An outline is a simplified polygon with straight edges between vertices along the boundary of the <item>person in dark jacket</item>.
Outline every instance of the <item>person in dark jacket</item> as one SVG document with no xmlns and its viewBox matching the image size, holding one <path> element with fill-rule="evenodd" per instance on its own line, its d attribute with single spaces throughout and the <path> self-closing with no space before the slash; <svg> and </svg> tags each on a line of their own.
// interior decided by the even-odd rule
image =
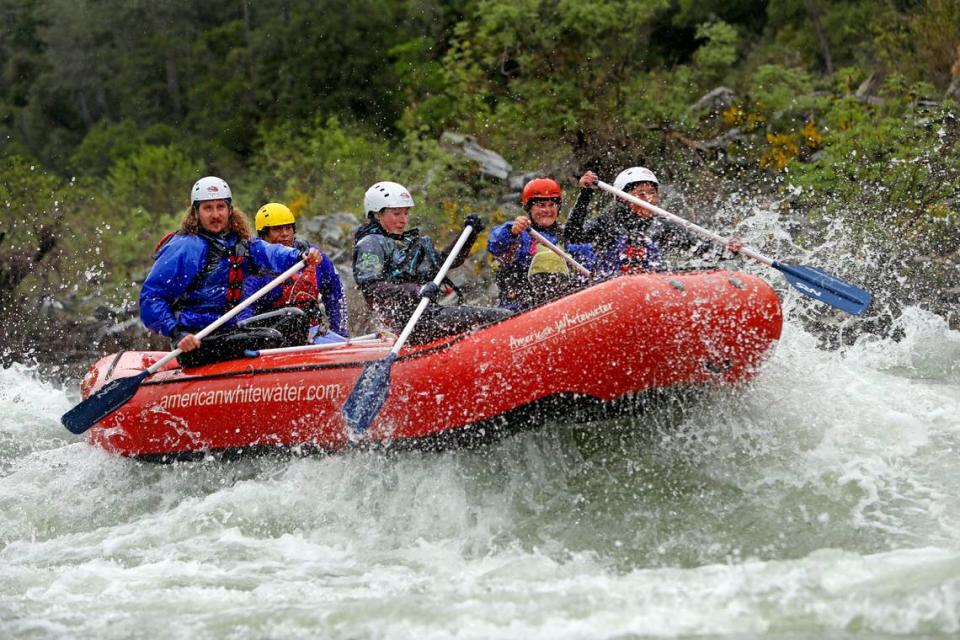
<svg viewBox="0 0 960 640">
<path fill-rule="evenodd" d="M 464 305 L 444 306 L 437 304 L 443 291 L 432 282 L 454 245 L 438 252 L 429 238 L 415 229 L 406 229 L 414 202 L 406 188 L 395 182 L 383 181 L 370 186 L 364 197 L 364 208 L 369 220 L 357 230 L 353 261 L 354 279 L 367 304 L 390 330 L 400 332 L 424 296 L 431 300 L 410 336 L 411 343 L 421 343 L 472 329 L 511 316 L 508 310 Z M 480 217 L 470 213 L 463 224 L 471 226 L 473 232 L 451 266 L 460 266 L 468 256 L 471 247 L 484 227 Z"/>
<path fill-rule="evenodd" d="M 307 341 L 316 344 L 331 342 L 344 342 L 349 335 L 346 299 L 340 277 L 330 258 L 321 251 L 320 263 L 307 267 L 261 298 L 255 306 L 255 313 L 268 313 L 287 308 L 302 309 L 308 330 Z M 302 253 L 315 246 L 296 237 L 296 224 L 294 215 L 288 207 L 279 203 L 268 203 L 259 209 L 255 217 L 255 226 L 258 237 L 268 242 L 294 248 Z M 271 272 L 247 278 L 244 283 L 245 296 L 252 295 L 278 274 Z M 322 328 L 323 313 L 326 313 L 329 330 Z"/>
<path fill-rule="evenodd" d="M 693 245 L 683 227 L 655 218 L 655 213 L 639 205 L 618 200 L 593 219 L 586 220 L 589 207 L 598 178 L 594 172 L 588 170 L 579 181 L 581 189 L 566 226 L 566 237 L 568 242 L 592 244 L 594 253 L 594 275 L 601 278 L 621 274 L 664 270 L 666 266 L 663 254 L 667 249 L 688 249 Z M 652 171 L 644 167 L 631 167 L 619 173 L 612 186 L 655 206 L 659 206 L 659 181 Z M 730 238 L 727 249 L 734 254 L 743 246 L 738 238 Z M 713 248 L 705 244 L 701 249 L 704 254 Z"/>
<path fill-rule="evenodd" d="M 241 356 L 245 349 L 271 345 L 280 336 L 275 330 L 267 329 L 245 335 L 235 328 L 250 313 L 246 310 L 202 342 L 194 334 L 214 322 L 243 300 L 243 278 L 261 268 L 282 273 L 303 258 L 308 264 L 317 264 L 321 253 L 313 248 L 303 254 L 297 250 L 251 238 L 251 231 L 243 213 L 232 206 L 232 193 L 226 182 L 210 175 L 197 181 L 191 191 L 191 205 L 185 214 L 179 230 L 161 241 L 154 263 L 142 287 L 139 301 L 141 319 L 148 329 L 171 338 L 174 346 L 184 351 L 179 359 L 182 365 L 189 366 Z"/>
<path fill-rule="evenodd" d="M 496 280 L 499 291 L 499 306 L 516 311 L 525 309 L 570 292 L 586 283 L 580 273 L 571 270 L 564 260 L 534 239 L 529 230 L 535 230 L 552 243 L 563 247 L 583 266 L 590 270 L 592 263 L 592 249 L 589 244 L 564 244 L 564 228 L 558 221 L 563 192 L 557 182 L 549 178 L 536 178 L 526 183 L 521 194 L 521 205 L 526 213 L 494 228 L 488 238 L 487 249 L 499 262 Z"/>
</svg>

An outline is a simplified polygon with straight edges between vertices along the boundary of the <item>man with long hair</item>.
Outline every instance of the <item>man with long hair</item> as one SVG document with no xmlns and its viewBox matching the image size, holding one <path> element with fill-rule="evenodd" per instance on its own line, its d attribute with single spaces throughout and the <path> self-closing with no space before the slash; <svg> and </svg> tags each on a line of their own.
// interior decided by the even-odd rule
<svg viewBox="0 0 960 640">
<path fill-rule="evenodd" d="M 220 178 L 209 176 L 196 181 L 191 191 L 191 205 L 185 214 L 179 230 L 165 237 L 158 246 L 154 264 L 143 285 L 140 297 L 141 318 L 147 328 L 171 338 L 174 346 L 184 350 L 179 362 L 186 367 L 241 356 L 246 348 L 261 348 L 282 342 L 282 336 L 275 329 L 261 328 L 244 333 L 236 331 L 236 324 L 251 314 L 246 311 L 203 340 L 204 348 L 194 334 L 214 322 L 243 300 L 243 277 L 265 270 L 283 272 L 302 259 L 313 265 L 321 258 L 318 250 L 300 251 L 254 238 L 243 212 L 233 207 L 230 186 Z"/>
</svg>

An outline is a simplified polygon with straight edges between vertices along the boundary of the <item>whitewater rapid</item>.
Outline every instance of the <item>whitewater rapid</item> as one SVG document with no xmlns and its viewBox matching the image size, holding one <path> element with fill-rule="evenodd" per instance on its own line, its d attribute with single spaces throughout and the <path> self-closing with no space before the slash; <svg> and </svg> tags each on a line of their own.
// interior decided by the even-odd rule
<svg viewBox="0 0 960 640">
<path fill-rule="evenodd" d="M 741 389 L 719 391 L 697 400 L 654 407 L 647 415 L 579 426 L 553 423 L 484 448 L 440 453 L 351 453 L 316 458 L 263 458 L 153 466 L 95 450 L 60 426 L 58 417 L 77 400 L 76 389 L 50 386 L 22 365 L 0 372 L 0 638 L 398 638 L 957 637 L 960 625 L 960 335 L 935 316 L 910 308 L 899 321 L 903 337 L 897 341 L 866 336 L 842 350 L 825 350 L 795 322 L 786 322 L 782 340 L 756 380 Z"/>
</svg>

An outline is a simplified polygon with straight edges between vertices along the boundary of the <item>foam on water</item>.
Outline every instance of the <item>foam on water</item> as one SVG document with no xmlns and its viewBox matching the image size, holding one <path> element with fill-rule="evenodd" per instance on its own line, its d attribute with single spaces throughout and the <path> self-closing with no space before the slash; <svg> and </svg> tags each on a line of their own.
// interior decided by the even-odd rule
<svg viewBox="0 0 960 640">
<path fill-rule="evenodd" d="M 356 452 L 334 457 L 149 465 L 104 454 L 65 432 L 57 420 L 76 398 L 38 381 L 23 367 L 0 372 L 0 637 L 347 638 L 387 637 L 462 638 L 701 637 L 950 636 L 960 632 L 960 464 L 960 336 L 934 317 L 912 309 L 901 320 L 904 337 L 898 341 L 865 338 L 843 351 L 820 351 L 815 338 L 788 322 L 776 352 L 753 384 L 696 399 L 658 403 L 644 416 L 579 426 L 555 423 L 480 450 L 387 455 Z"/>
</svg>

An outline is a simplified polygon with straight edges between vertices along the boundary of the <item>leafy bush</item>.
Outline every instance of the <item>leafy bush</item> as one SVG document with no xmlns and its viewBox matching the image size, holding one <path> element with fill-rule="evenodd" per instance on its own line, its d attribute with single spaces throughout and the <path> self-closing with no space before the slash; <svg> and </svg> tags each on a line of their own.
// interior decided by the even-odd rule
<svg viewBox="0 0 960 640">
<path fill-rule="evenodd" d="M 417 202 L 415 216 L 438 224 L 442 221 L 437 211 L 443 199 L 459 199 L 470 195 L 472 187 L 461 178 L 467 173 L 465 166 L 444 151 L 436 141 L 411 134 L 392 145 L 375 133 L 354 125 L 347 125 L 332 117 L 324 119 L 318 118 L 305 125 L 277 125 L 261 132 L 262 151 L 253 169 L 253 182 L 256 186 L 255 209 L 262 202 L 278 200 L 297 204 L 298 213 L 316 215 L 337 211 L 348 211 L 356 214 L 358 221 L 363 217 L 362 205 L 364 193 L 369 186 L 383 179 L 399 182 L 409 187 Z"/>
<path fill-rule="evenodd" d="M 706 41 L 696 51 L 693 56 L 693 63 L 700 70 L 702 88 L 709 88 L 712 83 L 722 80 L 737 58 L 737 50 L 739 42 L 739 37 L 734 27 L 722 21 L 700 24 L 696 31 L 696 37 Z"/>
</svg>

